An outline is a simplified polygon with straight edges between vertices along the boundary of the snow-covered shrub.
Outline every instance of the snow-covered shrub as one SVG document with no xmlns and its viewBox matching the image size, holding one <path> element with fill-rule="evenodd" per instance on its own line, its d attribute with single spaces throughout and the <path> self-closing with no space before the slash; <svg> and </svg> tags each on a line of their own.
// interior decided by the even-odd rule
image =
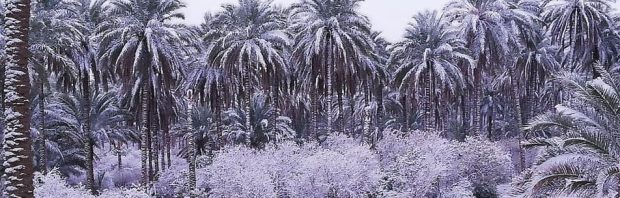
<svg viewBox="0 0 620 198">
<path fill-rule="evenodd" d="M 66 184 L 65 180 L 61 177 L 59 171 L 54 170 L 44 175 L 37 172 L 34 179 L 35 185 L 35 189 L 34 191 L 35 197 L 40 198 L 76 197 L 85 198 L 94 197 L 89 194 L 87 190 L 82 186 L 71 187 Z"/>
<path fill-rule="evenodd" d="M 202 196 L 217 197 L 326 197 L 330 196 L 343 197 L 362 197 L 377 192 L 382 174 L 378 158 L 367 146 L 360 145 L 355 140 L 343 137 L 336 136 L 330 138 L 321 146 L 314 143 L 299 145 L 293 142 L 284 142 L 275 146 L 269 146 L 262 150 L 258 150 L 242 146 L 228 147 L 217 153 L 210 164 L 197 170 L 197 187 Z M 175 167 L 173 164 L 173 168 L 163 174 L 157 185 L 159 196 L 180 196 L 187 195 L 187 169 L 186 165 Z"/>
<path fill-rule="evenodd" d="M 475 194 L 477 189 L 495 189 L 496 184 L 509 181 L 511 170 L 511 161 L 507 152 L 503 152 L 500 147 L 491 142 L 475 138 L 468 138 L 466 142 L 449 141 L 434 133 L 420 132 L 414 132 L 408 136 L 401 137 L 391 132 L 385 132 L 385 137 L 378 145 L 377 150 L 386 176 L 382 182 L 382 195 L 388 197 L 417 197 L 438 196 L 445 197 L 449 194 L 455 194 L 454 187 L 464 186 L 466 180 L 470 185 L 462 193 L 469 194 L 471 190 Z"/>
<path fill-rule="evenodd" d="M 43 174 L 36 173 L 34 181 L 35 181 L 35 189 L 34 193 L 36 198 L 57 198 L 61 197 L 70 198 L 93 198 L 97 197 L 102 198 L 116 198 L 120 197 L 129 198 L 146 198 L 150 197 L 141 190 L 136 188 L 132 189 L 121 189 L 105 190 L 98 196 L 94 196 L 89 193 L 83 186 L 70 186 L 66 183 L 64 178 L 62 178 L 60 173 L 56 170 L 52 170 L 47 174 L 43 175 Z"/>
<path fill-rule="evenodd" d="M 465 142 L 453 142 L 455 148 L 453 149 L 456 153 L 457 157 L 457 162 L 452 170 L 459 171 L 460 177 L 468 178 L 469 180 L 475 188 L 476 196 L 489 197 L 485 195 L 495 195 L 495 187 L 500 184 L 509 182 L 513 171 L 510 155 L 507 151 L 502 150 L 499 146 L 490 141 L 484 140 L 478 137 L 473 138 L 469 137 Z"/>
</svg>

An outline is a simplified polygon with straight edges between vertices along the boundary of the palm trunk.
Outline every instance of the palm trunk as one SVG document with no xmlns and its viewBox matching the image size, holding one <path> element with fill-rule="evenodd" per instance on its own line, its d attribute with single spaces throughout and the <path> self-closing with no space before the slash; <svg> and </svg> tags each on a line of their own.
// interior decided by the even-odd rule
<svg viewBox="0 0 620 198">
<path fill-rule="evenodd" d="M 493 113 L 494 109 L 493 106 L 489 106 L 489 111 L 487 117 L 487 138 L 492 141 L 493 122 Z"/>
<path fill-rule="evenodd" d="M 424 130 L 426 131 L 430 131 L 433 129 L 432 125 L 432 91 L 431 93 L 432 86 L 431 81 L 432 83 L 432 72 L 430 68 L 428 68 L 426 78 L 422 81 L 426 81 L 422 83 L 425 85 L 424 98 L 424 103 L 425 101 L 424 108 Z"/>
<path fill-rule="evenodd" d="M 216 90 L 218 100 L 216 100 L 217 105 L 216 108 L 216 128 L 218 135 L 218 139 L 217 150 L 218 150 L 224 146 L 223 130 L 222 119 L 222 109 L 223 104 L 222 104 L 224 99 L 222 96 L 223 87 L 221 83 L 217 81 L 217 92 Z"/>
<path fill-rule="evenodd" d="M 157 116 L 158 112 L 157 107 L 154 96 L 152 99 L 152 105 L 151 109 L 152 109 L 150 126 L 151 137 L 150 158 L 151 158 L 153 167 L 152 171 L 152 180 L 156 182 L 158 177 L 159 171 L 159 131 L 157 126 L 158 124 L 157 120 Z"/>
<path fill-rule="evenodd" d="M 192 122 L 191 114 L 192 106 L 190 105 L 188 109 L 188 111 L 189 129 L 192 134 L 190 138 L 188 143 L 189 149 L 189 161 L 188 166 L 189 174 L 188 178 L 189 184 L 189 192 L 191 198 L 196 197 L 195 192 L 194 192 L 196 188 L 196 149 L 195 138 L 193 134 L 194 132 L 191 124 Z"/>
<path fill-rule="evenodd" d="M 333 52 L 331 45 L 331 40 L 329 37 L 327 40 L 327 57 L 326 61 L 327 77 L 326 75 L 327 81 L 327 97 L 326 95 L 327 103 L 327 114 L 326 112 L 327 120 L 327 125 L 326 134 L 331 134 L 332 128 L 332 118 L 331 116 L 333 104 L 332 103 L 333 88 L 332 81 L 332 71 L 333 65 L 330 65 L 334 62 L 332 60 L 333 56 L 332 52 Z"/>
<path fill-rule="evenodd" d="M 482 94 L 482 90 L 481 85 L 482 87 L 481 70 L 479 66 L 478 68 L 474 69 L 474 100 L 472 105 L 474 110 L 472 118 L 473 120 L 472 128 L 473 130 L 473 134 L 478 135 L 479 135 L 480 119 L 481 110 L 480 106 L 481 107 L 480 103 Z"/>
<path fill-rule="evenodd" d="M 346 134 L 345 130 L 346 126 L 345 127 L 344 112 L 343 95 L 344 95 L 342 90 L 338 91 L 338 109 L 339 107 L 338 119 L 340 123 L 340 133 L 345 134 Z"/>
<path fill-rule="evenodd" d="M 251 135 L 253 131 L 251 123 L 251 102 L 252 92 L 250 86 L 250 76 L 249 72 L 250 70 L 249 63 L 245 63 L 249 65 L 246 67 L 246 71 L 244 71 L 244 86 L 246 91 L 245 96 L 245 126 L 247 131 L 246 132 L 246 137 L 245 142 L 247 146 L 250 146 L 251 142 Z"/>
<path fill-rule="evenodd" d="M 83 130 L 85 138 L 85 151 L 86 155 L 87 179 L 87 189 L 89 189 L 92 194 L 96 194 L 94 179 L 94 158 L 93 143 L 91 137 L 90 108 L 91 110 L 90 84 L 88 74 L 84 68 L 82 79 L 83 102 L 82 111 L 82 116 Z"/>
<path fill-rule="evenodd" d="M 409 109 L 407 107 L 407 91 L 405 91 L 401 97 L 402 101 L 403 108 L 403 112 L 404 124 L 403 129 L 405 132 L 409 132 L 409 117 L 408 113 Z"/>
<path fill-rule="evenodd" d="M 147 164 L 148 158 L 148 146 L 149 148 L 148 139 L 148 132 L 149 134 L 148 127 L 149 129 L 148 121 L 149 117 L 148 104 L 148 100 L 150 93 L 149 89 L 150 89 L 148 85 L 144 85 L 142 92 L 142 113 L 141 117 L 142 121 L 142 131 L 140 144 L 141 150 L 141 161 L 142 177 L 141 181 L 143 187 L 147 187 L 150 180 L 149 175 L 148 162 Z"/>
<path fill-rule="evenodd" d="M 39 143 L 39 162 L 40 170 L 44 175 L 47 171 L 47 165 L 46 146 L 46 142 L 45 121 L 45 97 L 43 79 L 39 79 L 41 80 L 40 87 L 39 109 L 40 116 L 41 116 L 39 132 L 40 132 Z"/>
<path fill-rule="evenodd" d="M 122 152 L 121 153 L 122 149 L 122 144 L 119 142 L 118 141 L 116 145 L 117 157 L 117 165 L 119 172 L 122 168 L 122 154 L 121 156 Z"/>
<path fill-rule="evenodd" d="M 384 104 L 383 97 L 383 83 L 380 79 L 377 89 L 377 98 L 376 96 L 377 102 L 377 122 L 378 132 L 381 133 L 379 136 L 382 137 L 382 135 L 384 127 L 384 109 L 383 102 Z"/>
<path fill-rule="evenodd" d="M 315 84 L 313 87 L 314 92 L 315 93 L 311 94 L 312 110 L 312 128 L 310 136 L 311 140 L 313 138 L 317 140 L 318 142 L 318 126 L 319 108 L 318 89 Z"/>
<path fill-rule="evenodd" d="M 170 168 L 172 163 L 171 160 L 171 143 L 169 127 L 170 123 L 169 118 L 166 118 L 167 120 L 165 125 L 163 125 L 163 129 L 165 138 L 165 150 L 168 168 Z"/>
<path fill-rule="evenodd" d="M 5 96 L 10 96 L 4 99 L 6 107 L 4 118 L 6 124 L 5 128 L 4 159 L 5 196 L 9 197 L 34 197 L 33 192 L 34 188 L 33 183 L 33 163 L 32 140 L 30 134 L 30 87 L 28 69 L 29 46 L 28 41 L 30 14 L 30 0 L 14 0 L 12 1 L 5 1 L 7 10 L 5 12 L 5 33 L 8 41 L 5 48 L 8 59 L 7 66 L 5 73 L 6 77 L 4 90 Z"/>
<path fill-rule="evenodd" d="M 522 146 L 523 133 L 525 133 L 521 130 L 521 126 L 525 123 L 523 123 L 521 106 L 520 103 L 521 102 L 520 95 L 518 91 L 518 88 L 512 73 L 512 70 L 510 70 L 511 77 L 513 77 L 513 79 L 511 79 L 511 85 L 515 99 L 515 106 L 517 113 L 516 118 L 517 116 L 518 128 L 518 134 L 519 156 L 520 169 L 518 170 L 523 171 L 525 168 L 525 161 L 524 152 L 525 152 Z"/>
</svg>

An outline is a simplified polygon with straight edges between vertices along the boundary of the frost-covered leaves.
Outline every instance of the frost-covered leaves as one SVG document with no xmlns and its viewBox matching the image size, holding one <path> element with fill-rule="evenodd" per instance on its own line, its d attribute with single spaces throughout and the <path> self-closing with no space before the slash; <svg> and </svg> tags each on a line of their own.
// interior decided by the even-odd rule
<svg viewBox="0 0 620 198">
<path fill-rule="evenodd" d="M 560 46 L 567 47 L 568 49 L 562 58 L 565 64 L 569 64 L 574 69 L 576 68 L 587 72 L 593 62 L 599 61 L 607 67 L 614 63 L 607 57 L 612 57 L 616 56 L 617 50 L 606 50 L 609 45 L 613 45 L 613 40 L 608 40 L 615 36 L 617 42 L 618 35 L 608 28 L 613 27 L 613 21 L 610 16 L 610 12 L 614 1 L 608 0 L 545 0 L 543 4 L 544 10 L 541 15 L 544 20 L 548 23 L 548 30 L 553 42 Z"/>
<path fill-rule="evenodd" d="M 250 117 L 252 128 L 250 135 L 251 146 L 258 148 L 262 148 L 269 143 L 277 143 L 292 139 L 296 137 L 296 133 L 291 124 L 292 120 L 288 117 L 278 114 L 277 109 L 273 103 L 269 101 L 267 97 L 263 94 L 254 94 L 250 108 Z M 244 124 L 246 113 L 242 108 L 235 108 L 225 112 L 224 126 L 223 135 L 227 142 L 237 143 L 241 143 L 245 142 L 246 134 L 246 128 Z M 269 123 L 274 121 L 276 123 Z"/>
<path fill-rule="evenodd" d="M 377 190 L 382 175 L 380 170 L 378 158 L 365 146 L 361 146 L 352 139 L 341 137 L 333 137 L 323 145 L 331 145 L 323 147 L 313 144 L 308 144 L 300 146 L 292 142 L 283 143 L 277 146 L 269 146 L 259 151 L 242 146 L 236 147 L 228 147 L 214 157 L 209 165 L 198 169 L 198 187 L 204 196 L 219 197 L 362 197 L 371 194 Z M 171 177 L 176 179 L 177 192 L 184 194 L 184 176 L 178 171 L 171 171 L 163 177 L 169 182 Z"/>
<path fill-rule="evenodd" d="M 535 196 L 542 193 L 555 196 L 596 196 L 609 196 L 617 191 L 616 186 L 609 183 L 617 180 L 617 166 L 620 155 L 620 146 L 617 142 L 620 132 L 620 114 L 618 106 L 620 100 L 618 74 L 605 71 L 598 65 L 594 65 L 600 74 L 600 78 L 587 81 L 575 74 L 566 74 L 558 76 L 558 81 L 571 93 L 572 99 L 561 105 L 557 105 L 555 111 L 541 115 L 532 120 L 526 129 L 530 130 L 536 139 L 532 140 L 530 145 L 542 148 L 533 168 L 518 181 L 514 182 L 514 195 Z M 550 138 L 540 135 L 539 131 L 544 131 L 553 134 L 560 134 L 560 137 Z"/>
<path fill-rule="evenodd" d="M 151 197 L 138 189 L 123 189 L 107 190 L 102 193 L 98 196 L 91 195 L 88 191 L 81 186 L 75 187 L 70 186 L 66 184 L 65 179 L 61 177 L 59 173 L 55 170 L 54 170 L 44 175 L 38 174 L 35 177 L 35 187 L 34 196 L 42 198 L 74 197 L 87 198 L 93 198 L 97 197 L 102 198 L 115 198 L 119 197 L 134 198 L 146 198 Z"/>
<path fill-rule="evenodd" d="M 508 180 L 512 171 L 511 160 L 507 153 L 494 144 L 484 140 L 473 138 L 461 143 L 448 141 L 433 134 L 422 133 L 403 138 L 391 133 L 386 132 L 386 138 L 377 146 L 383 168 L 386 172 L 386 176 L 383 180 L 383 188 L 382 195 L 390 197 L 415 197 L 438 196 L 438 193 L 451 192 L 448 194 L 461 194 L 465 196 L 475 193 L 483 193 L 482 189 L 491 189 L 495 192 L 495 186 Z M 462 192 L 456 192 L 456 190 L 461 188 Z"/>
<path fill-rule="evenodd" d="M 463 76 L 463 72 L 457 66 L 456 62 L 461 61 L 472 66 L 476 63 L 467 53 L 464 47 L 464 41 L 459 38 L 457 33 L 450 28 L 444 17 L 435 12 L 427 12 L 418 13 L 414 18 L 415 22 L 410 25 L 405 36 L 405 40 L 397 43 L 392 47 L 392 52 L 389 63 L 397 66 L 398 69 L 394 72 L 396 85 L 402 90 L 408 87 L 411 82 L 414 82 L 414 88 L 417 89 L 421 87 L 420 83 L 430 75 L 436 76 L 440 89 L 446 88 L 448 93 L 455 93 L 460 90 L 465 86 L 465 80 Z"/>
</svg>

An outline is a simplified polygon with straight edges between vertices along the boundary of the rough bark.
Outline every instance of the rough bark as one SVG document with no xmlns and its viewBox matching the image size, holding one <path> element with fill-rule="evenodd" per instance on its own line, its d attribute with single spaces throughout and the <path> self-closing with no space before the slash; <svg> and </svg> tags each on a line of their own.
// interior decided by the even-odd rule
<svg viewBox="0 0 620 198">
<path fill-rule="evenodd" d="M 43 79 L 39 79 L 41 80 L 40 87 L 39 109 L 39 113 L 41 117 L 39 129 L 40 136 L 39 139 L 39 169 L 44 175 L 47 171 L 46 139 L 45 124 L 45 97 Z"/>
<path fill-rule="evenodd" d="M 331 116 L 333 104 L 332 103 L 333 88 L 332 75 L 332 70 L 334 66 L 332 65 L 333 61 L 332 60 L 333 56 L 332 52 L 333 52 L 331 44 L 331 40 L 328 36 L 327 41 L 327 54 L 326 65 L 325 65 L 327 72 L 327 77 L 326 75 L 327 83 L 327 96 L 326 94 L 327 104 L 327 111 L 326 115 L 327 119 L 327 125 L 326 134 L 331 134 L 332 128 L 332 118 Z"/>
<path fill-rule="evenodd" d="M 29 55 L 28 46 L 28 41 L 30 14 L 30 0 L 14 0 L 10 1 L 5 1 L 6 5 L 6 11 L 5 26 L 7 41 L 5 50 L 8 58 L 7 63 L 4 92 L 6 97 L 4 102 L 6 106 L 4 117 L 6 125 L 4 130 L 5 136 L 5 142 L 3 146 L 5 163 L 4 164 L 5 170 L 4 175 L 6 187 L 5 188 L 5 197 L 33 197 L 33 180 L 32 141 L 30 134 L 30 87 L 28 71 L 28 59 Z"/>
<path fill-rule="evenodd" d="M 523 171 L 525 168 L 525 161 L 524 152 L 525 152 L 522 146 L 522 141 L 524 133 L 521 129 L 521 128 L 523 124 L 521 104 L 521 100 L 517 85 L 515 82 L 514 76 L 512 72 L 512 70 L 510 70 L 511 76 L 513 76 L 513 79 L 511 79 L 511 85 L 514 96 L 516 101 L 515 102 L 515 106 L 517 113 L 516 118 L 517 116 L 518 127 L 517 132 L 518 130 L 518 134 L 519 158 L 519 171 Z"/>
<path fill-rule="evenodd" d="M 472 120 L 473 120 L 471 128 L 473 129 L 473 134 L 478 135 L 479 135 L 480 120 L 481 110 L 481 97 L 482 95 L 481 70 L 479 66 L 478 68 L 474 69 L 474 88 L 473 86 L 474 92 L 473 108 L 474 110 Z"/>
<path fill-rule="evenodd" d="M 141 182 L 142 186 L 146 187 L 149 182 L 148 160 L 148 122 L 148 96 L 150 91 L 148 86 L 144 86 L 142 90 L 142 102 L 141 100 L 142 109 L 141 122 L 142 126 L 141 131 L 142 129 L 140 145 L 141 149 L 141 165 L 142 175 Z"/>
<path fill-rule="evenodd" d="M 246 91 L 245 96 L 245 121 L 246 133 L 245 144 L 249 146 L 251 142 L 252 125 L 251 124 L 251 104 L 252 90 L 250 86 L 250 76 L 249 72 L 251 68 L 247 62 L 245 63 L 249 66 L 246 66 L 246 71 L 244 71 L 244 76 L 243 78 L 245 90 Z"/>
<path fill-rule="evenodd" d="M 188 144 L 189 148 L 189 161 L 188 166 L 189 174 L 188 178 L 189 184 L 189 189 L 190 197 L 196 197 L 195 192 L 194 192 L 196 188 L 196 147 L 194 135 L 192 134 L 190 137 Z M 189 127 L 190 133 L 194 133 L 191 123 L 192 123 L 192 119 L 190 115 L 191 115 L 192 106 L 190 105 L 188 109 L 188 115 Z"/>
<path fill-rule="evenodd" d="M 91 110 L 90 89 L 90 84 L 88 74 L 83 70 L 82 83 L 83 98 L 82 113 L 82 123 L 84 124 L 83 129 L 85 139 L 85 143 L 84 147 L 86 155 L 87 178 L 86 187 L 90 190 L 91 194 L 95 194 L 96 192 L 94 180 L 94 158 L 93 143 L 91 137 L 90 108 Z"/>
</svg>

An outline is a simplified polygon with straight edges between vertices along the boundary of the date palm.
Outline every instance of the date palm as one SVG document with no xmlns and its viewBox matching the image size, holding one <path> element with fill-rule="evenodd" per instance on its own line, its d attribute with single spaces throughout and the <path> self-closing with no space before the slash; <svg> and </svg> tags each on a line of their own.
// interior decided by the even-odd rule
<svg viewBox="0 0 620 198">
<path fill-rule="evenodd" d="M 121 142 L 125 143 L 138 139 L 133 130 L 128 130 L 126 126 L 120 124 L 125 121 L 129 121 L 130 115 L 127 111 L 120 109 L 115 92 L 109 92 L 103 93 L 96 90 L 86 101 L 84 96 L 81 93 L 75 92 L 68 94 L 56 94 L 54 97 L 54 102 L 50 104 L 48 114 L 50 118 L 50 125 L 54 126 L 65 133 L 71 133 L 66 137 L 75 137 L 82 147 L 91 147 L 83 150 L 84 152 L 87 175 L 94 175 L 94 147 L 101 147 L 104 143 Z M 96 190 L 94 184 L 89 184 L 89 190 L 94 194 Z M 85 104 L 89 104 L 89 109 L 84 109 Z M 83 115 L 89 115 L 85 120 Z M 87 113 L 81 111 L 85 110 L 90 111 Z"/>
<path fill-rule="evenodd" d="M 33 84 L 35 89 L 31 92 L 34 96 L 40 116 L 39 128 L 38 145 L 40 149 L 38 163 L 42 172 L 46 172 L 46 156 L 45 143 L 46 139 L 45 118 L 45 101 L 50 89 L 49 75 L 53 75 L 58 76 L 56 84 L 70 90 L 77 79 L 77 65 L 71 57 L 72 50 L 80 47 L 79 41 L 84 39 L 82 32 L 86 29 L 77 17 L 77 8 L 79 5 L 74 2 L 70 2 L 55 0 L 36 0 L 33 4 L 33 12 L 30 27 L 30 45 L 29 47 L 31 54 L 29 61 L 32 74 L 37 76 L 31 78 Z"/>
<path fill-rule="evenodd" d="M 450 29 L 443 17 L 434 12 L 427 11 L 418 14 L 414 18 L 415 22 L 410 25 L 405 36 L 405 40 L 395 44 L 389 61 L 398 65 L 394 80 L 401 90 L 406 89 L 420 89 L 424 86 L 423 92 L 425 112 L 424 117 L 424 129 L 428 130 L 432 130 L 436 128 L 438 123 L 439 117 L 438 101 L 440 96 L 440 92 L 447 92 L 454 94 L 461 92 L 464 88 L 465 82 L 462 72 L 457 64 L 460 60 L 467 64 L 474 65 L 474 61 L 466 52 L 463 41 L 459 39 L 457 34 Z M 414 87 L 409 87 L 412 82 Z"/>
<path fill-rule="evenodd" d="M 480 129 L 480 123 L 482 88 L 484 75 L 493 74 L 493 72 L 507 62 L 506 54 L 518 41 L 511 30 L 511 26 L 505 25 L 511 21 L 528 21 L 531 16 L 527 15 L 515 14 L 516 13 L 524 13 L 517 9 L 512 9 L 507 1 L 485 0 L 454 0 L 447 4 L 444 9 L 446 18 L 454 25 L 459 36 L 465 40 L 467 48 L 471 51 L 473 58 L 477 60 L 477 64 L 470 67 L 461 66 L 461 70 L 465 71 L 466 80 L 474 83 L 469 89 L 473 97 L 472 107 L 467 109 L 473 109 L 471 118 L 472 128 L 475 135 Z M 464 120 L 464 124 L 468 125 L 470 119 L 468 115 Z"/>
<path fill-rule="evenodd" d="M 276 113 L 274 104 L 268 102 L 268 97 L 264 94 L 255 94 L 252 98 L 252 105 L 249 113 L 240 108 L 233 108 L 227 111 L 226 114 L 224 135 L 230 142 L 243 143 L 248 139 L 250 140 L 250 146 L 257 148 L 264 148 L 268 143 L 272 143 L 276 144 L 283 141 L 292 139 L 297 135 L 291 126 L 292 120 L 285 116 L 278 116 L 275 123 L 270 123 L 269 118 L 273 116 L 272 114 Z M 249 134 L 250 136 L 246 137 L 248 130 L 243 123 L 248 114 L 251 118 L 252 130 Z"/>
<path fill-rule="evenodd" d="M 295 46 L 292 54 L 295 64 L 301 66 L 305 71 L 305 75 L 301 78 L 312 88 L 313 116 L 314 129 L 313 133 L 317 134 L 318 108 L 318 94 L 326 97 L 325 112 L 332 112 L 332 99 L 335 90 L 338 97 L 339 106 L 342 106 L 342 95 L 346 94 L 351 98 L 360 88 L 368 90 L 372 86 L 374 81 L 385 77 L 378 55 L 374 53 L 376 45 L 372 37 L 372 32 L 369 20 L 357 11 L 361 0 L 304 0 L 293 5 L 290 12 L 293 21 L 292 28 L 296 34 L 295 41 Z M 332 131 L 332 117 L 327 115 L 327 134 Z"/>
<path fill-rule="evenodd" d="M 210 24 L 216 28 L 227 30 L 226 34 L 216 38 L 213 44 L 207 52 L 211 66 L 221 68 L 224 73 L 228 78 L 241 79 L 242 84 L 238 84 L 239 95 L 244 97 L 244 102 L 245 112 L 249 112 L 251 105 L 251 97 L 255 89 L 260 83 L 265 81 L 270 82 L 269 79 L 282 79 L 279 75 L 286 75 L 288 71 L 282 49 L 289 44 L 289 37 L 283 29 L 284 21 L 277 11 L 272 8 L 270 4 L 257 0 L 239 0 L 237 5 L 229 4 L 223 6 L 224 11 L 215 15 Z M 250 116 L 248 113 L 245 117 L 246 138 L 253 131 Z M 245 143 L 251 143 L 248 138 Z M 263 85 L 263 89 L 268 88 Z"/>
<path fill-rule="evenodd" d="M 3 146 L 4 154 L 4 175 L 6 179 L 5 184 L 6 185 L 4 194 L 8 197 L 33 197 L 33 168 L 32 155 L 29 118 L 31 113 L 30 106 L 30 89 L 28 65 L 29 52 L 28 48 L 29 44 L 29 27 L 31 3 L 29 0 L 17 0 L 13 1 L 5 1 L 7 10 L 5 13 L 5 29 L 7 40 L 6 48 L 7 64 L 5 71 L 5 85 L 4 89 L 5 95 L 4 102 L 6 106 L 4 117 L 5 124 L 4 135 L 5 141 Z"/>
<path fill-rule="evenodd" d="M 515 193 L 523 195 L 533 195 L 545 193 L 567 197 L 581 196 L 590 197 L 604 197 L 610 195 L 612 189 L 617 191 L 618 185 L 617 176 L 620 172 L 618 165 L 620 155 L 620 147 L 616 138 L 620 133 L 620 111 L 619 107 L 620 95 L 620 77 L 617 72 L 610 73 L 604 70 L 604 66 L 596 65 L 595 67 L 602 76 L 593 80 L 589 80 L 583 75 L 572 73 L 566 73 L 557 77 L 557 81 L 570 91 L 573 97 L 571 100 L 556 106 L 555 111 L 540 115 L 532 120 L 525 129 L 529 131 L 544 131 L 548 134 L 555 134 L 559 136 L 550 138 L 531 133 L 534 137 L 524 146 L 541 147 L 543 151 L 530 172 L 524 173 L 524 179 L 516 184 Z"/>
<path fill-rule="evenodd" d="M 153 107 L 155 101 L 172 95 L 171 90 L 177 87 L 181 78 L 180 69 L 183 63 L 181 59 L 181 46 L 194 36 L 184 25 L 179 25 L 172 21 L 183 18 L 183 14 L 178 11 L 186 5 L 177 0 L 113 0 L 108 3 L 109 19 L 101 23 L 97 28 L 97 33 L 95 38 L 99 43 L 98 61 L 104 71 L 108 71 L 116 75 L 122 86 L 120 93 L 129 106 L 140 119 L 142 134 L 141 142 L 142 158 L 142 184 L 147 186 L 151 172 L 148 171 L 147 164 L 149 148 L 149 143 L 147 139 L 153 126 L 148 125 L 153 121 L 148 113 L 155 114 L 150 110 L 155 110 L 159 107 Z"/>
<path fill-rule="evenodd" d="M 610 16 L 611 6 L 615 1 L 609 0 L 546 0 L 543 2 L 544 10 L 542 17 L 548 24 L 547 30 L 552 39 L 553 44 L 557 44 L 560 48 L 561 52 L 567 51 L 562 58 L 562 62 L 563 66 L 570 66 L 572 71 L 581 71 L 588 72 L 592 71 L 594 78 L 598 77 L 597 71 L 590 66 L 595 62 L 600 62 L 607 68 L 615 62 L 608 62 L 608 57 L 614 57 L 618 54 L 609 54 L 615 51 L 607 50 L 604 46 L 603 39 L 605 35 L 614 24 L 613 20 Z"/>
</svg>

